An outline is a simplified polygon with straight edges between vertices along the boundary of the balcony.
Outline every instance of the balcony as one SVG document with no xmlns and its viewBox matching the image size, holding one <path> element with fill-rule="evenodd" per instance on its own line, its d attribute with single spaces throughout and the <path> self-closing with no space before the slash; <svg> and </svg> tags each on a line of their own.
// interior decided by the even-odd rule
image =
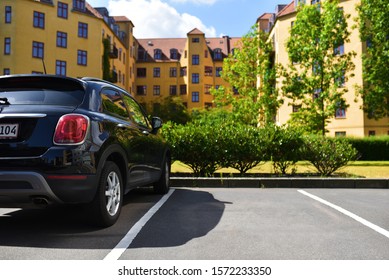
<svg viewBox="0 0 389 280">
<path fill-rule="evenodd" d="M 115 59 L 119 58 L 118 57 L 118 48 L 116 46 L 112 45 L 111 46 L 109 53 L 109 57 Z"/>
</svg>

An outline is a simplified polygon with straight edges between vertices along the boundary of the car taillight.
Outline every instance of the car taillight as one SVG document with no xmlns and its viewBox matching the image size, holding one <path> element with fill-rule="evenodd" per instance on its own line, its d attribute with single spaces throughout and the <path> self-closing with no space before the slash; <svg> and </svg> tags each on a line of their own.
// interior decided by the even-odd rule
<svg viewBox="0 0 389 280">
<path fill-rule="evenodd" d="M 54 136 L 54 144 L 81 144 L 85 139 L 89 126 L 89 118 L 83 115 L 73 114 L 69 114 L 61 117 L 58 122 L 57 125 Z"/>
</svg>

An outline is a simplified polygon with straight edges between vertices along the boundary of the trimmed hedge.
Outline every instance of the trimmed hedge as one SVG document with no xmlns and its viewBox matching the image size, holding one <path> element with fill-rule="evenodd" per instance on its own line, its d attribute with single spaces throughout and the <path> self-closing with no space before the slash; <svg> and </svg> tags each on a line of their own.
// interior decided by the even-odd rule
<svg viewBox="0 0 389 280">
<path fill-rule="evenodd" d="M 242 175 L 252 168 L 270 159 L 273 164 L 274 172 L 285 174 L 289 171 L 294 174 L 295 162 L 303 160 L 307 160 L 315 167 L 320 175 L 329 176 L 349 162 L 358 159 L 358 152 L 349 142 L 347 138 L 332 138 L 312 135 L 303 137 L 301 133 L 290 128 L 280 127 L 274 127 L 258 128 L 243 124 L 231 122 L 220 118 L 212 118 L 206 120 L 202 119 L 182 125 L 167 123 L 162 130 L 163 135 L 171 147 L 172 156 L 173 160 L 178 160 L 190 166 L 196 176 L 212 176 L 217 169 L 230 167 L 239 170 Z"/>
<path fill-rule="evenodd" d="M 389 136 L 379 136 L 381 137 L 373 136 L 375 137 L 357 138 L 347 138 L 353 147 L 358 151 L 360 156 L 359 160 L 364 161 L 389 161 Z"/>
</svg>

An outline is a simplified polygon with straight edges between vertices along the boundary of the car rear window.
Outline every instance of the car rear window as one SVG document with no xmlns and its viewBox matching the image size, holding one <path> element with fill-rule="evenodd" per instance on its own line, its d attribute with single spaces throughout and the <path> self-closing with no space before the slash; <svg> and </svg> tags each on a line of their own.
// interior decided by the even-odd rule
<svg viewBox="0 0 389 280">
<path fill-rule="evenodd" d="M 76 106 L 80 104 L 84 100 L 85 91 L 80 83 L 75 80 L 49 77 L 13 77 L 11 78 L 4 78 L 0 79 L 0 103 L 14 105 L 53 105 Z"/>
</svg>

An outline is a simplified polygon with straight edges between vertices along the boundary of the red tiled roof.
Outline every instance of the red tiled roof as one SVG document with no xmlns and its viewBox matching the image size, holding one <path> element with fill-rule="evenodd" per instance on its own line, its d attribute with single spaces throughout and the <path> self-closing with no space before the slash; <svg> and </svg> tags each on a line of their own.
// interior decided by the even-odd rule
<svg viewBox="0 0 389 280">
<path fill-rule="evenodd" d="M 96 10 L 87 2 L 86 3 L 86 8 L 90 13 L 96 17 L 101 19 L 103 18 L 101 14 Z"/>
<path fill-rule="evenodd" d="M 114 20 L 117 22 L 129 22 L 132 21 L 125 16 L 113 16 Z"/>
<path fill-rule="evenodd" d="M 205 35 L 203 32 L 196 28 L 193 29 L 193 30 L 188 33 L 188 35 Z"/>
<path fill-rule="evenodd" d="M 284 16 L 295 12 L 296 11 L 295 8 L 295 1 L 292 1 L 292 2 L 279 12 L 277 16 L 278 17 Z"/>
</svg>

